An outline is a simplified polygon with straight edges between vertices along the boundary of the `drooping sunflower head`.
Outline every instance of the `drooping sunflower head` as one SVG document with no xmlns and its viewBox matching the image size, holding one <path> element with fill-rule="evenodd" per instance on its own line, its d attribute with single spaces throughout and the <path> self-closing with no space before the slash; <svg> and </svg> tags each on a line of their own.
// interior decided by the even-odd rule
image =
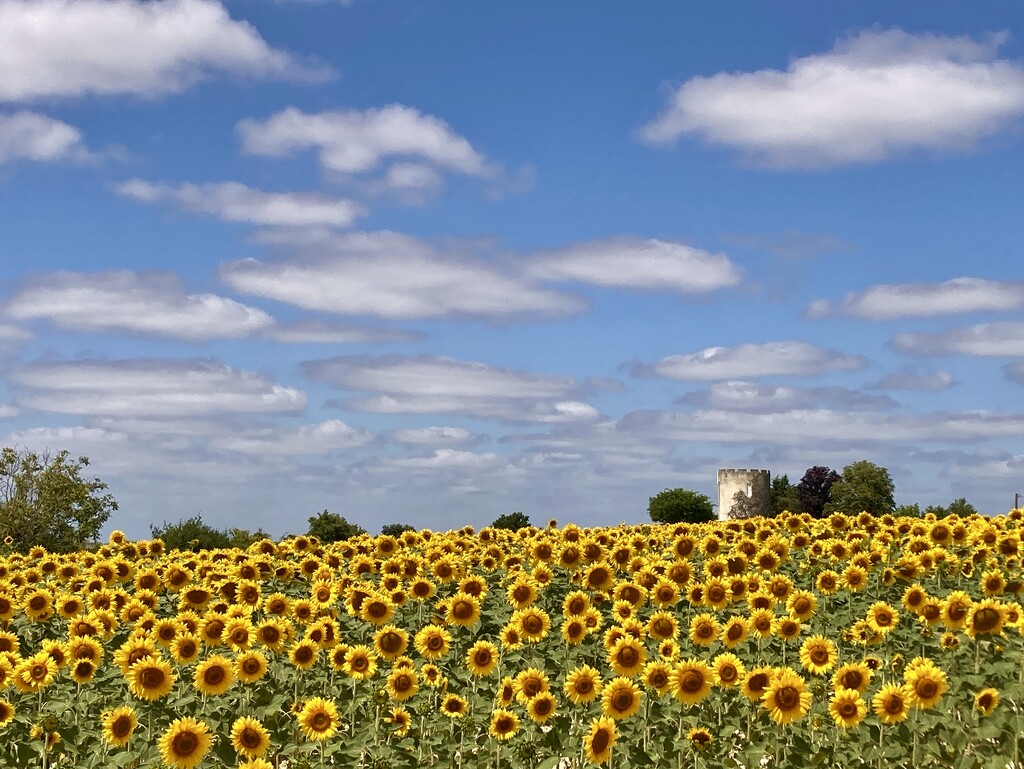
<svg viewBox="0 0 1024 769">
<path fill-rule="evenodd" d="M 713 736 L 709 730 L 700 727 L 690 728 L 687 734 L 687 738 L 694 749 L 702 751 L 710 745 L 713 740 Z"/>
</svg>

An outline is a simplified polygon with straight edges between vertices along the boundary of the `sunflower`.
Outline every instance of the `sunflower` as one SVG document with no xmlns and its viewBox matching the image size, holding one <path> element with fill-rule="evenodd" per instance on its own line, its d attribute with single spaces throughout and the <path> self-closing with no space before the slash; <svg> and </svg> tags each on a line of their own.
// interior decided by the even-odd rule
<svg viewBox="0 0 1024 769">
<path fill-rule="evenodd" d="M 293 645 L 289 652 L 289 660 L 292 666 L 299 670 L 309 670 L 316 664 L 320 650 L 319 646 L 311 641 L 307 640 L 301 640 Z"/>
<path fill-rule="evenodd" d="M 650 595 L 651 600 L 660 608 L 665 609 L 675 605 L 679 599 L 679 592 L 678 585 L 673 581 L 666 579 L 660 579 L 654 586 Z"/>
<path fill-rule="evenodd" d="M 539 595 L 535 582 L 528 575 L 520 574 L 509 586 L 507 590 L 507 597 L 508 601 L 512 606 L 516 610 L 524 608 L 534 603 L 537 599 Z"/>
<path fill-rule="evenodd" d="M 94 679 L 97 668 L 96 663 L 91 660 L 83 659 L 81 660 L 73 660 L 70 666 L 71 678 L 78 684 L 85 684 L 90 682 Z"/>
<path fill-rule="evenodd" d="M 834 571 L 830 570 L 825 570 L 820 573 L 816 580 L 816 590 L 823 595 L 832 595 L 838 591 L 840 582 L 840 575 Z"/>
<path fill-rule="evenodd" d="M 971 605 L 967 613 L 964 628 L 965 632 L 972 638 L 1001 634 L 1005 619 L 1005 610 L 1002 604 L 995 600 L 988 598 Z"/>
<path fill-rule="evenodd" d="M 660 640 L 664 640 L 675 639 L 678 634 L 678 623 L 675 616 L 671 613 L 666 611 L 658 611 L 651 615 L 646 626 L 647 633 L 653 638 Z"/>
<path fill-rule="evenodd" d="M 671 690 L 674 697 L 683 703 L 691 706 L 697 704 L 710 694 L 714 676 L 712 669 L 702 660 L 691 658 L 677 663 L 671 674 Z"/>
<path fill-rule="evenodd" d="M 23 601 L 23 609 L 26 617 L 33 622 L 41 622 L 50 618 L 54 614 L 53 601 L 53 597 L 48 591 L 41 589 L 34 589 L 26 595 Z"/>
<path fill-rule="evenodd" d="M 419 690 L 419 683 L 417 674 L 414 669 L 404 668 L 393 668 L 389 674 L 387 680 L 387 690 L 392 699 L 400 702 L 404 702 L 414 696 Z"/>
<path fill-rule="evenodd" d="M 256 633 L 255 629 L 249 620 L 244 618 L 237 618 L 231 620 L 226 624 L 224 632 L 224 637 L 227 644 L 233 651 L 243 651 L 249 648 L 256 638 Z"/>
<path fill-rule="evenodd" d="M 837 661 L 837 650 L 834 642 L 822 635 L 815 635 L 806 639 L 802 645 L 799 654 L 800 662 L 804 669 L 814 675 L 823 675 L 833 668 Z"/>
<path fill-rule="evenodd" d="M 440 708 L 440 712 L 445 716 L 452 719 L 462 718 L 468 713 L 468 701 L 464 698 L 458 695 L 452 694 L 448 694 L 441 703 Z"/>
<path fill-rule="evenodd" d="M 210 748 L 212 740 L 208 727 L 205 723 L 189 717 L 175 719 L 160 738 L 158 744 L 163 762 L 174 769 L 194 769 L 203 759 Z"/>
<path fill-rule="evenodd" d="M 782 617 L 777 620 L 775 624 L 775 633 L 781 640 L 788 643 L 797 639 L 802 631 L 802 623 L 798 620 L 792 617 Z"/>
<path fill-rule="evenodd" d="M 1000 698 L 999 692 L 996 689 L 989 687 L 978 692 L 975 698 L 975 709 L 979 711 L 982 717 L 986 717 L 990 715 L 998 705 Z"/>
<path fill-rule="evenodd" d="M 381 626 L 374 635 L 374 647 L 377 655 L 386 660 L 391 661 L 404 654 L 408 646 L 408 632 L 389 623 L 388 625 Z"/>
<path fill-rule="evenodd" d="M 446 624 L 470 627 L 478 623 L 481 615 L 481 608 L 479 599 L 467 593 L 458 592 L 448 601 Z"/>
<path fill-rule="evenodd" d="M 569 616 L 563 622 L 561 629 L 561 635 L 565 643 L 571 645 L 578 645 L 584 641 L 588 632 L 587 626 L 581 617 L 575 616 Z"/>
<path fill-rule="evenodd" d="M 651 661 L 645 666 L 642 675 L 642 680 L 645 686 L 654 691 L 660 696 L 668 693 L 671 687 L 671 676 L 672 668 L 664 662 L 658 661 Z"/>
<path fill-rule="evenodd" d="M 587 759 L 590 763 L 597 764 L 607 763 L 611 758 L 613 748 L 617 740 L 617 729 L 614 721 L 605 717 L 599 717 L 592 720 L 589 731 L 584 737 L 584 752 Z"/>
<path fill-rule="evenodd" d="M 514 679 L 516 698 L 524 704 L 537 695 L 541 693 L 549 691 L 549 679 L 541 669 L 530 667 L 517 674 Z"/>
<path fill-rule="evenodd" d="M 305 702 L 297 716 L 300 728 L 308 740 L 328 740 L 337 732 L 340 722 L 339 714 L 335 702 L 319 697 L 313 697 Z"/>
<path fill-rule="evenodd" d="M 511 677 L 506 676 L 501 679 L 498 688 L 498 692 L 496 698 L 497 705 L 500 707 L 508 707 L 515 699 L 516 691 L 514 682 Z"/>
<path fill-rule="evenodd" d="M 389 596 L 382 595 L 374 593 L 365 598 L 362 602 L 359 614 L 360 618 L 376 626 L 384 625 L 392 620 L 394 613 L 394 606 L 391 601 Z"/>
<path fill-rule="evenodd" d="M 602 690 L 602 709 L 605 716 L 617 720 L 625 719 L 634 715 L 639 711 L 642 698 L 642 691 L 628 678 L 620 676 L 610 681 Z"/>
<path fill-rule="evenodd" d="M 876 633 L 885 636 L 892 632 L 899 623 L 899 613 L 891 606 L 885 602 L 875 602 L 869 608 L 867 617 L 867 621 L 871 629 Z"/>
<path fill-rule="evenodd" d="M 412 720 L 411 715 L 408 710 L 403 707 L 395 707 L 390 710 L 389 714 L 384 720 L 393 726 L 394 732 L 398 737 L 403 737 L 408 733 Z"/>
<path fill-rule="evenodd" d="M 906 684 L 911 695 L 911 702 L 915 707 L 924 709 L 933 707 L 937 704 L 948 689 L 948 681 L 944 672 L 929 660 L 923 660 L 918 664 L 909 666 L 904 676 Z"/>
<path fill-rule="evenodd" d="M 590 607 L 590 600 L 586 593 L 579 591 L 572 591 L 566 595 L 562 605 L 564 615 L 571 616 L 582 617 Z"/>
<path fill-rule="evenodd" d="M 102 725 L 102 738 L 110 747 L 122 747 L 127 745 L 138 723 L 137 715 L 132 707 L 120 707 L 113 710 L 104 712 L 101 717 Z"/>
<path fill-rule="evenodd" d="M 625 636 L 616 641 L 608 653 L 609 665 L 618 676 L 630 677 L 639 674 L 642 670 L 646 662 L 647 655 L 645 647 L 636 639 L 631 636 Z"/>
<path fill-rule="evenodd" d="M 12 704 L 4 700 L 0 700 L 0 728 L 7 725 L 16 715 L 16 711 Z"/>
<path fill-rule="evenodd" d="M 781 725 L 789 724 L 805 716 L 810 708 L 812 698 L 811 693 L 806 690 L 806 683 L 794 670 L 783 668 L 773 676 L 764 695 L 762 705 L 769 713 L 771 719 Z"/>
<path fill-rule="evenodd" d="M 256 719 L 249 717 L 240 717 L 235 720 L 230 731 L 232 746 L 238 754 L 250 759 L 262 757 L 270 747 L 270 737 L 266 728 Z"/>
<path fill-rule="evenodd" d="M 730 586 L 722 579 L 717 577 L 713 577 L 704 582 L 703 599 L 704 606 L 718 610 L 722 609 L 729 605 L 732 601 L 732 592 Z"/>
<path fill-rule="evenodd" d="M 689 635 L 691 642 L 696 645 L 709 646 L 715 641 L 720 632 L 720 625 L 711 614 L 706 613 L 697 615 L 691 619 Z"/>
<path fill-rule="evenodd" d="M 414 646 L 421 655 L 429 660 L 438 660 L 447 654 L 451 646 L 452 636 L 445 628 L 435 625 L 428 625 L 419 630 L 414 638 Z"/>
<path fill-rule="evenodd" d="M 890 683 L 883 686 L 874 696 L 871 702 L 874 713 L 886 724 L 894 724 L 902 722 L 907 718 L 912 700 L 912 693 L 905 684 Z"/>
<path fill-rule="evenodd" d="M 580 704 L 592 702 L 600 696 L 602 685 L 600 674 L 598 670 L 588 665 L 584 665 L 574 669 L 567 675 L 564 687 L 565 694 L 574 704 Z"/>
<path fill-rule="evenodd" d="M 545 723 L 556 712 L 557 702 L 553 694 L 549 692 L 543 692 L 534 697 L 528 702 L 526 707 L 527 713 L 531 720 L 539 724 Z"/>
<path fill-rule="evenodd" d="M 867 689 L 873 674 L 872 670 L 863 662 L 857 663 L 847 663 L 836 670 L 832 677 L 832 684 L 835 689 L 847 689 L 856 691 L 862 695 Z"/>
<path fill-rule="evenodd" d="M 687 734 L 687 738 L 693 748 L 699 751 L 703 751 L 713 740 L 712 734 L 705 728 L 696 727 L 690 729 Z"/>
<path fill-rule="evenodd" d="M 768 638 L 774 633 L 777 622 L 774 612 L 769 609 L 756 609 L 750 612 L 748 620 L 749 631 L 759 638 Z"/>
<path fill-rule="evenodd" d="M 719 654 L 713 661 L 712 666 L 714 673 L 715 685 L 725 688 L 738 686 L 745 676 L 746 670 L 744 665 L 740 659 L 731 653 Z"/>
<path fill-rule="evenodd" d="M 508 740 L 518 732 L 520 725 L 519 717 L 513 712 L 504 708 L 498 708 L 493 711 L 490 719 L 489 732 L 492 737 L 501 741 Z"/>
<path fill-rule="evenodd" d="M 861 696 L 861 692 L 853 689 L 837 688 L 834 692 L 829 703 L 829 712 L 838 727 L 844 729 L 853 728 L 860 724 L 867 712 L 867 707 Z"/>
<path fill-rule="evenodd" d="M 948 629 L 959 629 L 964 627 L 968 613 L 973 603 L 973 599 L 964 591 L 953 591 L 943 600 L 942 620 Z"/>
<path fill-rule="evenodd" d="M 817 601 L 813 593 L 803 590 L 795 590 L 789 596 L 786 603 L 786 607 L 791 615 L 802 622 L 808 620 L 815 613 L 817 606 Z"/>
<path fill-rule="evenodd" d="M 201 650 L 201 642 L 198 636 L 188 633 L 182 633 L 175 638 L 170 648 L 172 657 L 180 665 L 189 664 L 197 659 Z"/>
<path fill-rule="evenodd" d="M 749 624 L 747 619 L 743 617 L 732 617 L 727 621 L 722 630 L 721 636 L 721 640 L 726 649 L 732 649 L 747 640 L 749 633 Z"/>
<path fill-rule="evenodd" d="M 234 670 L 231 660 L 221 655 L 214 655 L 201 662 L 196 668 L 193 678 L 193 684 L 196 690 L 207 696 L 218 696 L 226 692 L 234 682 Z"/>
<path fill-rule="evenodd" d="M 497 648 L 493 643 L 481 640 L 476 642 L 467 652 L 466 661 L 466 666 L 472 675 L 479 677 L 489 676 L 496 668 L 499 660 L 499 653 Z"/>
<path fill-rule="evenodd" d="M 157 657 L 146 657 L 133 664 L 129 670 L 128 677 L 130 689 L 136 697 L 149 701 L 155 701 L 167 695 L 174 686 L 176 678 L 169 663 Z"/>
<path fill-rule="evenodd" d="M 910 612 L 916 614 L 920 614 L 925 603 L 928 599 L 929 595 L 922 585 L 915 583 L 905 590 L 902 597 L 901 602 L 905 609 Z"/>
<path fill-rule="evenodd" d="M 990 598 L 995 596 L 1002 595 L 1006 588 L 1006 580 L 1000 569 L 992 569 L 983 573 L 980 580 L 981 585 L 984 596 Z"/>
<path fill-rule="evenodd" d="M 239 680 L 246 684 L 254 683 L 260 680 L 266 675 L 268 668 L 268 661 L 264 654 L 257 650 L 250 650 L 238 655 L 234 661 L 234 671 Z"/>
</svg>

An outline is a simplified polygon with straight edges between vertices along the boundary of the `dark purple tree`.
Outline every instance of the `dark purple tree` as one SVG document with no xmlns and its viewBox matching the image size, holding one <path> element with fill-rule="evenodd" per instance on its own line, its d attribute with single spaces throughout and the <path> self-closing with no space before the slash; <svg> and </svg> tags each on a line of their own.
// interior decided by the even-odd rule
<svg viewBox="0 0 1024 769">
<path fill-rule="evenodd" d="M 796 489 L 801 511 L 806 512 L 817 519 L 823 517 L 825 508 L 830 499 L 830 492 L 833 484 L 839 480 L 841 476 L 835 471 L 825 466 L 813 466 L 806 471 Z"/>
</svg>

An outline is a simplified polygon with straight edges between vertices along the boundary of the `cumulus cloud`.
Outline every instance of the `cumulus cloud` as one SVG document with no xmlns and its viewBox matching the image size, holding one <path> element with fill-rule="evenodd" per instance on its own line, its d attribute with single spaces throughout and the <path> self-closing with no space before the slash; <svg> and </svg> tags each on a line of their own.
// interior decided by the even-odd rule
<svg viewBox="0 0 1024 769">
<path fill-rule="evenodd" d="M 314 320 L 308 320 L 288 323 L 277 323 L 262 330 L 261 337 L 272 341 L 284 343 L 337 344 L 383 343 L 391 343 L 422 340 L 425 336 L 422 332 L 410 330 L 379 328 L 342 323 L 337 323 Z"/>
<path fill-rule="evenodd" d="M 445 121 L 404 105 L 394 104 L 378 109 L 335 111 L 311 114 L 290 107 L 264 120 L 245 119 L 237 127 L 245 154 L 286 157 L 302 151 L 316 150 L 323 169 L 347 175 L 369 172 L 385 159 L 396 158 L 414 159 L 435 167 L 475 176 L 487 176 L 493 172 L 484 155 L 477 151 L 466 138 L 456 133 Z M 431 177 L 408 165 L 390 169 L 396 183 L 412 183 L 421 187 L 432 182 Z"/>
<path fill-rule="evenodd" d="M 400 414 L 448 413 L 513 422 L 559 423 L 591 420 L 599 416 L 595 408 L 576 399 L 581 387 L 574 378 L 525 372 L 433 355 L 406 356 L 390 355 L 376 358 L 365 356 L 343 356 L 301 364 L 307 377 L 343 389 L 374 393 L 371 397 L 342 400 L 339 405 L 349 409 L 379 413 Z"/>
<path fill-rule="evenodd" d="M 476 436 L 470 431 L 464 428 L 448 426 L 434 426 L 425 428 L 412 428 L 397 430 L 392 433 L 393 439 L 400 443 L 417 446 L 452 445 L 460 445 L 476 441 Z"/>
<path fill-rule="evenodd" d="M 49 162 L 66 160 L 77 161 L 89 160 L 94 156 L 85 146 L 81 132 L 71 125 L 38 113 L 23 110 L 10 114 L 0 114 L 0 164 L 22 160 L 41 162 Z"/>
<path fill-rule="evenodd" d="M 938 356 L 952 354 L 999 357 L 1024 357 L 1024 321 L 982 323 L 970 326 L 953 328 L 938 332 L 906 333 L 896 334 L 891 341 L 892 347 L 898 351 L 912 355 L 927 356 Z"/>
<path fill-rule="evenodd" d="M 879 284 L 861 292 L 849 292 L 838 307 L 833 308 L 827 300 L 817 300 L 805 312 L 805 316 L 818 317 L 834 314 L 875 321 L 882 321 L 914 317 L 926 317 L 987 311 L 1008 311 L 1024 307 L 1024 281 L 1003 281 L 966 277 L 961 277 L 938 283 Z"/>
<path fill-rule="evenodd" d="M 43 361 L 30 363 L 14 370 L 8 377 L 16 387 L 17 404 L 24 407 L 57 413 L 103 417 L 119 417 L 130 414 L 136 417 L 172 417 L 251 413 L 290 414 L 302 412 L 306 406 L 306 395 L 300 390 L 278 384 L 258 373 L 234 368 L 213 360 L 122 359 L 118 360 Z"/>
<path fill-rule="evenodd" d="M 15 417 L 20 414 L 20 410 L 16 407 L 10 404 L 0 402 L 0 419 L 6 419 Z"/>
<path fill-rule="evenodd" d="M 367 215 L 367 209 L 355 201 L 314 193 L 300 193 L 296 192 L 276 193 L 258 190 L 236 182 L 197 185 L 185 184 L 176 187 L 133 179 L 118 185 L 116 190 L 123 196 L 145 202 L 172 201 L 188 211 L 213 215 L 224 221 L 239 222 L 264 226 L 350 227 L 358 218 Z"/>
<path fill-rule="evenodd" d="M 979 139 L 1002 130 L 1024 114 L 1024 70 L 1019 61 L 998 58 L 998 49 L 1009 37 L 1000 33 L 980 42 L 967 37 L 913 35 L 898 29 L 883 31 L 870 30 L 837 42 L 831 51 L 794 59 L 785 70 L 763 70 L 692 78 L 676 89 L 663 113 L 643 127 L 640 136 L 646 142 L 669 145 L 684 135 L 695 135 L 711 143 L 738 149 L 759 163 L 779 168 L 822 168 L 875 161 L 914 150 L 936 151 L 968 148 Z"/>
<path fill-rule="evenodd" d="M 655 410 L 630 412 L 619 421 L 619 429 L 643 432 L 670 440 L 699 442 L 790 445 L 819 440 L 826 435 L 833 444 L 861 445 L 907 441 L 930 443 L 955 443 L 959 441 L 976 441 L 1017 436 L 1024 427 L 1024 414 L 1009 414 L 981 411 L 888 415 L 871 412 L 849 412 L 830 409 L 796 409 L 780 413 L 758 414 L 732 412 L 712 409 L 692 412 L 662 411 Z"/>
<path fill-rule="evenodd" d="M 799 376 L 814 376 L 832 372 L 859 370 L 867 364 L 862 356 L 850 356 L 832 348 L 823 348 L 807 343 L 795 341 L 780 341 L 761 344 L 744 344 L 733 347 L 711 347 L 695 353 L 668 356 L 650 365 L 640 364 L 634 365 L 631 370 L 634 376 L 655 376 L 683 380 L 708 380 L 790 375 Z"/>
<path fill-rule="evenodd" d="M 200 81 L 218 75 L 296 80 L 322 80 L 329 76 L 329 70 L 305 65 L 286 52 L 270 47 L 251 24 L 233 20 L 221 3 L 214 0 L 5 0 L 0 5 L 0 103 L 66 96 L 129 94 L 147 96 L 179 92 Z"/>
<path fill-rule="evenodd" d="M 904 367 L 887 375 L 867 387 L 876 390 L 905 390 L 938 391 L 947 389 L 954 384 L 954 377 L 948 372 L 938 370 L 922 374 L 912 367 Z"/>
<path fill-rule="evenodd" d="M 250 428 L 235 434 L 214 438 L 210 443 L 211 448 L 258 456 L 279 455 L 295 456 L 327 454 L 334 451 L 364 446 L 373 439 L 373 434 L 366 430 L 353 428 L 341 420 L 328 420 L 323 422 L 292 427 L 272 425 Z"/>
<path fill-rule="evenodd" d="M 242 337 L 272 325 L 274 320 L 263 311 L 214 294 L 186 294 L 177 276 L 167 273 L 139 273 L 123 270 L 100 273 L 57 272 L 35 281 L 15 294 L 3 310 L 8 317 L 20 320 L 44 319 L 61 328 L 85 332 L 124 331 L 193 340 Z"/>
<path fill-rule="evenodd" d="M 539 253 L 531 257 L 526 268 L 527 274 L 537 279 L 554 282 L 574 281 L 604 286 L 644 289 L 672 290 L 681 293 L 700 293 L 736 285 L 740 281 L 741 271 L 723 254 L 712 254 L 681 243 L 649 239 L 614 238 L 580 243 L 562 248 Z"/>
<path fill-rule="evenodd" d="M 866 393 L 839 386 L 830 386 L 807 388 L 786 387 L 742 381 L 715 382 L 708 388 L 686 394 L 677 399 L 676 403 L 728 411 L 746 411 L 756 413 L 778 413 L 795 409 L 826 408 L 854 410 L 878 410 L 898 407 L 898 403 L 888 396 Z"/>
<path fill-rule="evenodd" d="M 336 234 L 320 233 L 319 237 L 300 246 L 300 254 L 275 261 L 263 261 L 251 258 L 224 264 L 219 271 L 224 282 L 240 293 L 286 302 L 306 309 L 346 315 L 365 315 L 393 319 L 434 318 L 457 315 L 498 318 L 524 314 L 558 315 L 583 310 L 584 304 L 578 299 L 546 288 L 477 259 L 443 252 L 423 240 L 391 232 Z"/>
</svg>

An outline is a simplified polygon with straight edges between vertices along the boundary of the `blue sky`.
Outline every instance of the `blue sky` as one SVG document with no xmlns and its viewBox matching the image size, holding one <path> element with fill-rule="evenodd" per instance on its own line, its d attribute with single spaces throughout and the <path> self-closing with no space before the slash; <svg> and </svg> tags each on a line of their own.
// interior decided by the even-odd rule
<svg viewBox="0 0 1024 769">
<path fill-rule="evenodd" d="M 306 518 L 327 507 L 373 530 L 393 520 L 436 529 L 488 522 L 513 510 L 592 525 L 644 519 L 648 496 L 681 485 L 714 495 L 718 467 L 763 467 L 797 481 L 807 467 L 870 459 L 891 469 L 900 503 L 943 504 L 963 495 L 985 512 L 1004 512 L 1024 485 L 1024 283 L 1020 178 L 1024 178 L 1024 11 L 1017 2 L 837 3 L 739 4 L 622 3 L 286 2 L 188 0 L 0 0 L 0 442 L 87 455 L 121 505 L 108 524 L 144 537 L 150 524 L 199 514 L 215 525 L 262 526 L 273 534 L 303 530 Z"/>
</svg>

